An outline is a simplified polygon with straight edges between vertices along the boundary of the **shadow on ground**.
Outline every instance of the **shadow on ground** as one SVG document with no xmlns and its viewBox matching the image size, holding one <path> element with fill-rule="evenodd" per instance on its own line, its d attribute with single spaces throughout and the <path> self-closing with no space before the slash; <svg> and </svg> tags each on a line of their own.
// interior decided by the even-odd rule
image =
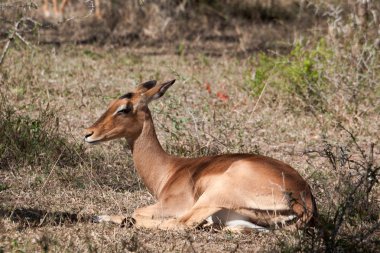
<svg viewBox="0 0 380 253">
<path fill-rule="evenodd" d="M 80 215 L 76 213 L 64 212 L 53 212 L 31 208 L 19 208 L 12 210 L 0 208 L 0 218 L 10 218 L 14 222 L 18 223 L 18 229 L 22 230 L 27 228 L 34 227 L 42 227 L 47 225 L 54 226 L 58 226 L 74 224 L 81 222 L 84 223 L 92 221 L 92 216 Z"/>
</svg>

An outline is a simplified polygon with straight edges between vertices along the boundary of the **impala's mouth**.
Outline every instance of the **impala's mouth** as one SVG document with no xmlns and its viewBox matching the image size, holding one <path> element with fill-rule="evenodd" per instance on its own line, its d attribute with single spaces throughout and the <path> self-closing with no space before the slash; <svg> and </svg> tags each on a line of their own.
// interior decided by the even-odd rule
<svg viewBox="0 0 380 253">
<path fill-rule="evenodd" d="M 84 139 L 84 141 L 90 144 L 97 144 L 101 142 L 101 139 L 92 139 L 91 136 L 85 136 Z"/>
<path fill-rule="evenodd" d="M 100 141 L 105 138 L 103 138 L 95 137 L 94 139 L 94 133 L 96 132 L 89 130 L 91 131 L 87 130 L 86 131 L 84 138 L 84 141 L 91 144 L 96 144 L 100 142 Z"/>
</svg>

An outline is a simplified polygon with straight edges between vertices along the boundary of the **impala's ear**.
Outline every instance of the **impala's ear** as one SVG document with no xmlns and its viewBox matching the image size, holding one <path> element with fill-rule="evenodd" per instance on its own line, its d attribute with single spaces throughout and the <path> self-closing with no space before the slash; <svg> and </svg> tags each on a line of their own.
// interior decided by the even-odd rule
<svg viewBox="0 0 380 253">
<path fill-rule="evenodd" d="M 163 96 L 168 89 L 173 85 L 176 80 L 175 79 L 158 85 L 151 89 L 146 92 L 145 93 L 146 96 L 150 98 L 150 101 L 157 99 Z"/>
<path fill-rule="evenodd" d="M 151 102 L 151 101 L 159 98 L 164 95 L 167 90 L 175 82 L 175 78 L 174 80 L 169 81 L 155 86 L 145 92 L 141 94 L 140 100 L 138 102 L 136 106 L 136 109 L 145 106 Z"/>
<path fill-rule="evenodd" d="M 141 92 L 145 92 L 149 90 L 154 87 L 155 87 L 155 86 L 157 82 L 156 80 L 150 80 L 152 81 L 148 81 L 140 84 L 136 87 L 136 91 Z"/>
</svg>

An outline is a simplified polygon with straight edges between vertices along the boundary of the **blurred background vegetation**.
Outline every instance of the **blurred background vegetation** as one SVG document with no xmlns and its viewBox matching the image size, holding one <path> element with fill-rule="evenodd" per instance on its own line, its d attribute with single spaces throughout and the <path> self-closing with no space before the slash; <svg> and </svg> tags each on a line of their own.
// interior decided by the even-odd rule
<svg viewBox="0 0 380 253">
<path fill-rule="evenodd" d="M 2 0 L 2 7 L 0 11 L 2 24 L 0 32 L 3 38 L 21 17 L 29 17 L 39 22 L 38 37 L 31 35 L 41 43 L 54 43 L 58 44 L 66 42 L 79 43 L 111 43 L 117 45 L 132 46 L 153 45 L 157 48 L 164 47 L 181 51 L 181 47 L 188 48 L 208 49 L 219 55 L 226 50 L 233 49 L 233 53 L 250 52 L 276 49 L 289 50 L 295 39 L 303 38 L 307 40 L 310 35 L 321 35 L 321 31 L 328 31 L 333 36 L 350 36 L 356 28 L 364 29 L 371 28 L 377 24 L 377 10 L 379 3 L 375 1 L 369 1 L 364 4 L 357 0 L 333 1 L 280 0 L 206 1 L 185 0 L 177 1 L 134 1 L 102 0 L 97 7 L 94 1 L 69 1 L 64 12 L 56 16 L 53 10 L 52 1 L 47 1 L 51 13 L 48 18 L 42 7 L 43 1 L 8 1 Z M 37 32 L 30 23 L 24 22 L 22 28 L 27 32 Z M 100 11 L 99 17 L 94 15 L 95 7 Z M 372 35 L 377 34 L 377 28 L 371 30 Z M 177 48 L 172 47 L 167 44 L 175 44 Z M 348 20 L 353 23 L 347 25 Z"/>
</svg>

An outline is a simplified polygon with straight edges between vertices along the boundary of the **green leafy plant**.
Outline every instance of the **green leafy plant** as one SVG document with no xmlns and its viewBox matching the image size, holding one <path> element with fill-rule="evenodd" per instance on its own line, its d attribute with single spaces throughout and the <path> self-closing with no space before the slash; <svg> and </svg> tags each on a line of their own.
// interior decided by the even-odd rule
<svg viewBox="0 0 380 253">
<path fill-rule="evenodd" d="M 299 43 L 294 48 L 289 54 L 281 56 L 272 56 L 264 54 L 259 54 L 257 65 L 253 67 L 252 76 L 246 71 L 245 80 L 246 84 L 251 87 L 254 96 L 259 96 L 266 85 L 268 85 L 280 92 L 288 94 L 292 96 L 296 96 L 308 106 L 316 107 L 322 111 L 324 108 L 324 94 L 329 88 L 324 78 L 325 72 L 325 65 L 332 55 L 331 51 L 326 45 L 325 40 L 320 40 L 314 48 L 309 49 Z"/>
</svg>

